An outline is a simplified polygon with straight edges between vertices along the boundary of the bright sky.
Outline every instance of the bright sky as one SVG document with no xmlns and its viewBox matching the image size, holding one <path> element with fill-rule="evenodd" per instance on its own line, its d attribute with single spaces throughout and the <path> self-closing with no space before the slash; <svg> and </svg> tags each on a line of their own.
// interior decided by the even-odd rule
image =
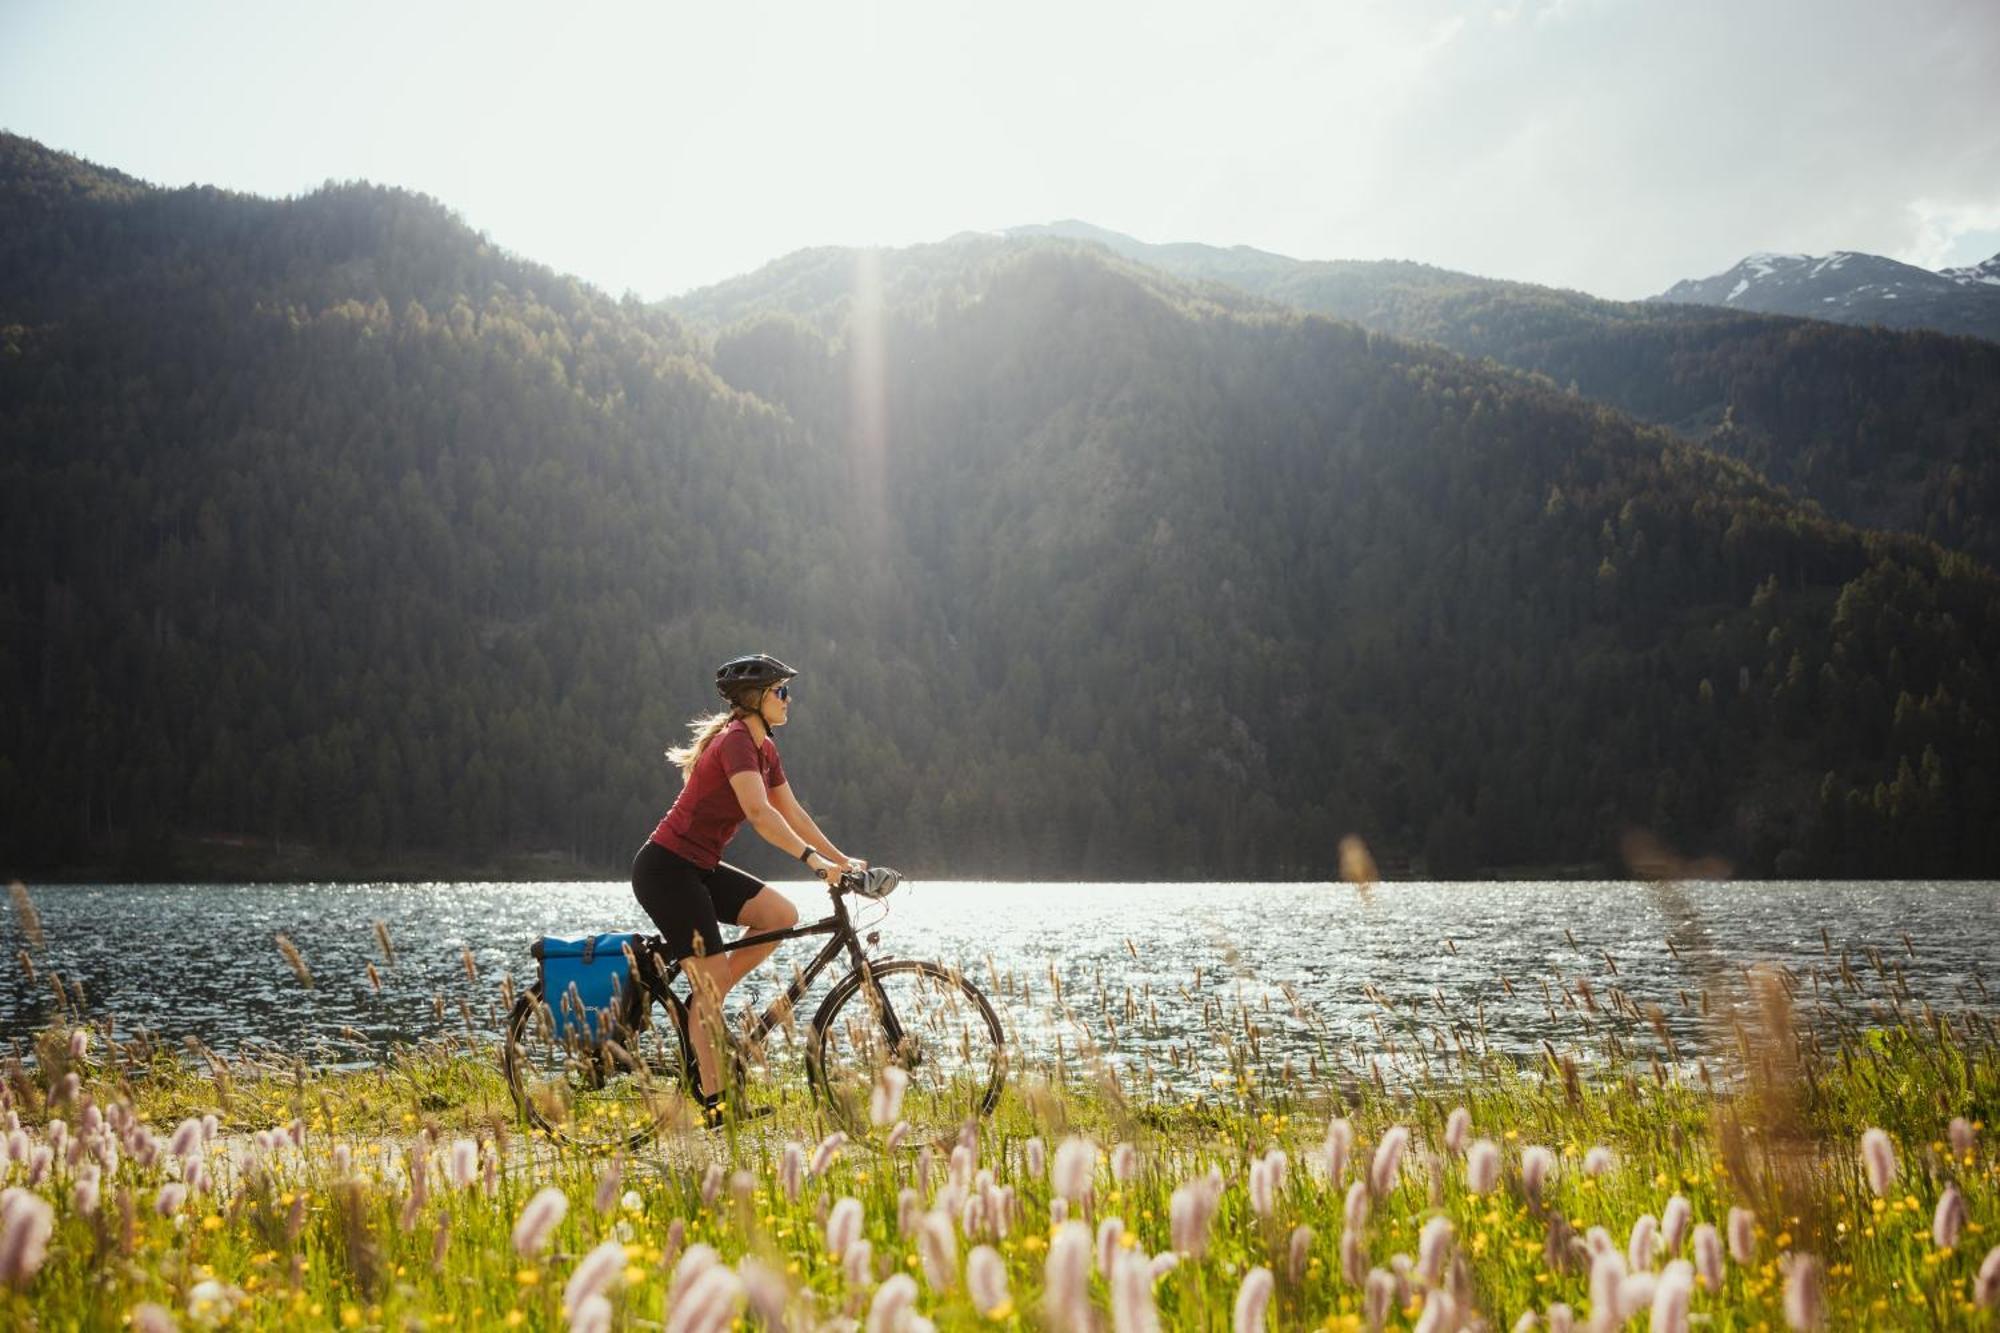
<svg viewBox="0 0 2000 1333">
<path fill-rule="evenodd" d="M 1995 0 L 1582 0 L 1342 0 L 1338 3 L 959 3 L 514 3 L 0 0 L 0 126 L 163 185 L 202 182 L 267 195 L 297 195 L 329 179 L 364 178 L 433 194 L 503 246 L 617 292 L 656 298 L 728 277 L 810 244 L 906 243 L 1073 216 L 1152 241 L 1240 242 L 1303 258 L 1408 258 L 1478 273 L 1634 298 L 1725 269 L 1749 251 L 1869 250 L 1936 268 L 2000 252 L 2000 9 Z"/>
</svg>

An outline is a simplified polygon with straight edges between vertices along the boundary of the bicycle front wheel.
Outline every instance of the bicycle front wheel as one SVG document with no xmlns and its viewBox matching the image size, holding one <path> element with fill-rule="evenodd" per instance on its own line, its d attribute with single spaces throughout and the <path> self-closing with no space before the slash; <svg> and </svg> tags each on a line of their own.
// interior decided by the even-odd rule
<svg viewBox="0 0 2000 1333">
<path fill-rule="evenodd" d="M 591 1148 L 637 1147 L 678 1116 L 685 1118 L 684 1083 L 690 1063 L 682 1042 L 673 997 L 644 991 L 644 1005 L 627 1021 L 607 1022 L 598 1041 L 594 1025 L 561 1021 L 544 1000 L 539 983 L 519 998 L 508 1020 L 502 1061 L 517 1105 L 529 1122 L 559 1140 Z"/>
<path fill-rule="evenodd" d="M 871 1127 L 874 1091 L 884 1069 L 895 1066 L 909 1077 L 895 1119 L 909 1122 L 912 1143 L 937 1139 L 991 1112 L 999 1098 L 1006 1072 L 1005 1043 L 999 1019 L 982 993 L 958 972 L 936 963 L 901 960 L 866 966 L 837 982 L 815 1017 L 808 1040 L 808 1072 L 816 1091 L 824 1098 L 833 1117 L 855 1136 L 866 1135 Z"/>
</svg>

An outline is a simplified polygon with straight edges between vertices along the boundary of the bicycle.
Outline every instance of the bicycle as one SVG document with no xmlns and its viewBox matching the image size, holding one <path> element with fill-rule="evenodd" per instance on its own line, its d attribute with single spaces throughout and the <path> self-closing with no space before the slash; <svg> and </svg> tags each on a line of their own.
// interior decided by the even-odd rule
<svg viewBox="0 0 2000 1333">
<path fill-rule="evenodd" d="M 1005 1040 L 997 1014 L 980 990 L 957 970 L 936 962 L 867 956 L 880 931 L 862 934 L 847 909 L 846 894 L 879 902 L 901 882 L 897 872 L 878 866 L 829 883 L 830 916 L 783 930 L 746 934 L 721 946 L 724 952 L 825 933 L 830 939 L 743 1032 L 726 1031 L 716 1054 L 725 1060 L 724 1106 L 738 1123 L 790 1102 L 795 1088 L 771 1076 L 766 1053 L 772 1037 L 792 1038 L 794 1011 L 815 980 L 845 954 L 852 965 L 822 1000 L 805 1034 L 805 1067 L 810 1093 L 852 1137 L 867 1135 L 881 1071 L 894 1066 L 907 1076 L 899 1114 L 912 1144 L 947 1134 L 993 1111 L 1006 1075 Z M 586 1005 L 573 985 L 550 1002 L 541 977 L 516 1000 L 507 1024 L 502 1063 L 517 1105 L 530 1123 L 556 1138 L 588 1147 L 637 1147 L 686 1114 L 687 1097 L 699 1091 L 698 1066 L 688 1032 L 688 999 L 673 988 L 683 971 L 658 934 L 623 937 L 629 979 L 600 1006 Z M 530 949 L 540 962 L 545 940 Z"/>
</svg>

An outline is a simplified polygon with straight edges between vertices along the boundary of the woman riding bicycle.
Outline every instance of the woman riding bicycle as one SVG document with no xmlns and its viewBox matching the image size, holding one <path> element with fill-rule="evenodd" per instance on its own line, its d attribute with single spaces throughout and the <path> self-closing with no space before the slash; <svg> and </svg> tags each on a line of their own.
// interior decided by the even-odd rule
<svg viewBox="0 0 2000 1333">
<path fill-rule="evenodd" d="M 697 1056 L 706 1120 L 719 1125 L 721 1068 L 714 1039 L 723 1022 L 722 1001 L 732 987 L 774 951 L 775 943 L 723 953 L 719 923 L 726 922 L 761 932 L 787 929 L 798 922 L 798 912 L 789 900 L 753 876 L 720 860 L 723 849 L 746 819 L 762 837 L 830 883 L 846 870 L 866 870 L 866 862 L 842 854 L 802 807 L 786 779 L 771 732 L 787 722 L 794 670 L 771 656 L 760 654 L 731 659 L 716 670 L 715 682 L 729 709 L 692 720 L 690 743 L 667 751 L 667 758 L 681 768 L 685 783 L 675 802 L 637 854 L 631 871 L 635 895 L 692 981 L 689 1032 Z"/>
</svg>

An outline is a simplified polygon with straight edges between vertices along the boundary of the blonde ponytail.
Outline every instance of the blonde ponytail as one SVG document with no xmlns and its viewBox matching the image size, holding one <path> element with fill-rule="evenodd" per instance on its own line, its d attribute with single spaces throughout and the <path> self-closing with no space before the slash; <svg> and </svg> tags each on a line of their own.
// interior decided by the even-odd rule
<svg viewBox="0 0 2000 1333">
<path fill-rule="evenodd" d="M 665 751 L 666 759 L 681 769 L 684 782 L 691 776 L 693 768 L 703 753 L 730 723 L 740 717 L 749 715 L 738 705 L 728 709 L 714 714 L 696 717 L 687 724 L 692 737 L 685 745 L 672 747 Z"/>
</svg>

